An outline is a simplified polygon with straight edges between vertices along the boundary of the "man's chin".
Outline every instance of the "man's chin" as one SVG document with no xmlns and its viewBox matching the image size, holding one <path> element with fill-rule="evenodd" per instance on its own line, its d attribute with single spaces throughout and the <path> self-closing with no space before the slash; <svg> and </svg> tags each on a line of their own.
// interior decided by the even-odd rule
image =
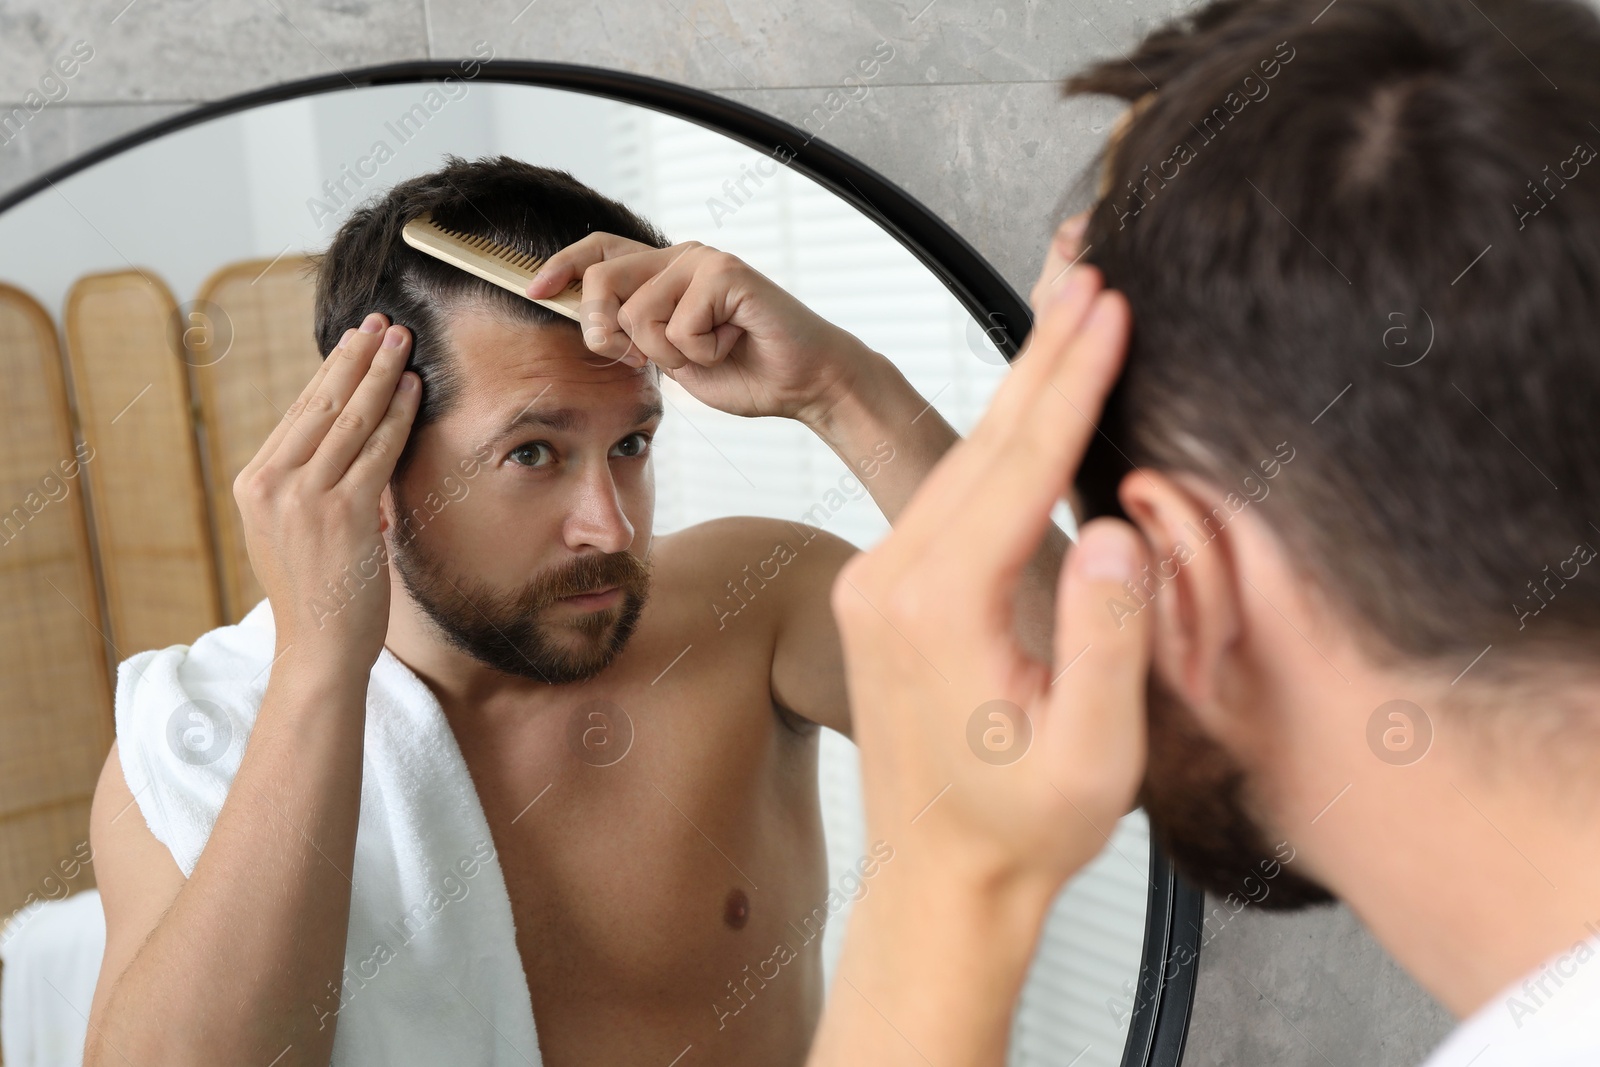
<svg viewBox="0 0 1600 1067">
<path fill-rule="evenodd" d="M 1266 911 L 1294 911 L 1337 902 L 1324 886 L 1293 869 L 1297 854 L 1293 840 L 1284 839 L 1271 844 L 1255 823 L 1245 815 L 1236 792 L 1232 797 L 1201 800 L 1186 805 L 1182 813 L 1171 810 L 1171 801 L 1150 803 L 1153 798 L 1145 798 L 1153 837 L 1185 880 L 1191 885 L 1215 897 L 1240 899 Z M 1238 786 L 1220 785 L 1218 792 L 1236 790 Z"/>
<path fill-rule="evenodd" d="M 539 674 L 552 685 L 568 685 L 591 680 L 612 666 L 627 646 L 636 628 L 644 598 L 630 595 L 619 605 L 581 613 L 563 609 L 559 611 L 560 618 L 551 618 L 556 612 L 547 613 L 540 619 L 538 649 L 523 649 L 522 659 L 537 666 Z"/>
<path fill-rule="evenodd" d="M 1188 883 L 1215 896 L 1240 898 L 1268 911 L 1288 911 L 1335 902 L 1324 886 L 1298 873 L 1294 841 L 1270 837 L 1252 813 L 1246 770 L 1219 744 L 1205 733 L 1187 707 L 1152 673 L 1147 696 L 1150 717 L 1148 764 L 1139 799 L 1149 818 L 1153 836 Z"/>
</svg>

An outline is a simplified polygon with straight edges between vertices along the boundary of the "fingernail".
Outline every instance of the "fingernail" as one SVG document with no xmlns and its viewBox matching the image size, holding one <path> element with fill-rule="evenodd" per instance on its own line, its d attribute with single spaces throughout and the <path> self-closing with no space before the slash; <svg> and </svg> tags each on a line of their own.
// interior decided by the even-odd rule
<svg viewBox="0 0 1600 1067">
<path fill-rule="evenodd" d="M 528 290 L 533 290 L 541 288 L 548 279 L 549 275 L 542 269 L 534 273 L 528 285 Z"/>
<path fill-rule="evenodd" d="M 391 327 L 387 332 L 383 342 L 382 347 L 391 349 L 399 347 L 403 343 L 404 334 L 402 329 L 398 327 Z"/>
<path fill-rule="evenodd" d="M 379 313 L 373 312 L 368 315 L 363 321 L 360 328 L 362 332 L 370 333 L 377 332 L 383 327 L 383 317 Z"/>
<path fill-rule="evenodd" d="M 1088 580 L 1122 582 L 1132 579 L 1135 569 L 1135 544 L 1131 533 L 1115 525 L 1089 525 L 1084 528 L 1082 535 L 1074 550 L 1080 575 Z"/>
<path fill-rule="evenodd" d="M 400 391 L 405 392 L 409 392 L 413 390 L 417 387 L 418 381 L 417 377 L 408 372 L 403 374 L 399 386 Z"/>
<path fill-rule="evenodd" d="M 340 340 L 338 347 L 343 347 L 348 345 L 350 341 L 357 331 L 355 328 L 350 328 L 345 331 Z"/>
</svg>

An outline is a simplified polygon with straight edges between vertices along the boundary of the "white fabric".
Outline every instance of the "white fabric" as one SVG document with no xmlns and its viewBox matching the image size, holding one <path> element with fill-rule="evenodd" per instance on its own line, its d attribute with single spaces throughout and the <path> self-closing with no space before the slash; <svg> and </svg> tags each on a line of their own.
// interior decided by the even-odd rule
<svg viewBox="0 0 1600 1067">
<path fill-rule="evenodd" d="M 104 950 L 105 926 L 98 890 L 89 889 L 63 899 L 34 903 L 15 914 L 0 934 L 0 1052 L 7 1067 L 79 1067 L 82 1061 L 89 1011 Z"/>
<path fill-rule="evenodd" d="M 518 952 L 509 900 L 481 804 L 453 734 L 432 691 L 385 648 L 370 672 L 362 782 L 341 1007 L 332 994 L 305 1009 L 336 1028 L 332 1067 L 457 1063 L 526 1067 L 541 1063 L 530 999 Z M 118 666 L 115 719 L 123 772 L 152 833 L 167 846 L 185 876 L 191 875 L 235 775 L 268 682 L 275 641 L 270 602 L 263 598 L 239 624 L 209 631 L 192 644 L 132 655 Z"/>
<path fill-rule="evenodd" d="M 1545 963 L 1500 991 L 1460 1025 L 1425 1061 L 1422 1067 L 1554 1067 L 1592 1067 L 1600 1063 L 1600 932 L 1591 938 L 1550 957 Z"/>
</svg>

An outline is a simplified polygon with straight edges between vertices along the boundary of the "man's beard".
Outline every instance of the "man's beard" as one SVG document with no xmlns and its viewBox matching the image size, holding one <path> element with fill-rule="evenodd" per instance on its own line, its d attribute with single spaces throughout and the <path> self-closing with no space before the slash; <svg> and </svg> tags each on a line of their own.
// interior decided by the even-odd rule
<svg viewBox="0 0 1600 1067">
<path fill-rule="evenodd" d="M 538 576 L 517 591 L 505 592 L 483 582 L 448 577 L 439 561 L 426 550 L 417 537 L 395 529 L 392 560 L 408 592 L 453 647 L 506 674 L 563 686 L 592 678 L 611 664 L 633 633 L 649 593 L 650 565 L 628 552 L 581 556 Z M 543 618 L 560 598 L 617 586 L 623 595 L 619 605 L 574 615 L 559 627 L 570 635 L 564 642 Z"/>
<path fill-rule="evenodd" d="M 1187 706 L 1152 672 L 1148 680 L 1149 760 L 1139 799 L 1149 818 L 1153 835 L 1188 883 L 1220 897 L 1233 894 L 1269 911 L 1290 911 L 1336 900 L 1324 886 L 1291 870 L 1293 841 L 1274 846 L 1247 809 L 1247 777 L 1244 768 L 1219 744 L 1203 733 Z"/>
</svg>

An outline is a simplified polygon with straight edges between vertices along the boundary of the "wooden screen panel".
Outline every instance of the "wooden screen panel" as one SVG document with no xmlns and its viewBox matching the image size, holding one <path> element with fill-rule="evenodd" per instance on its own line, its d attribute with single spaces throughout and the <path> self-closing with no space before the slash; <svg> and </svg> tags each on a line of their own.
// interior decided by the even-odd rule
<svg viewBox="0 0 1600 1067">
<path fill-rule="evenodd" d="M 313 334 L 314 285 L 308 258 L 284 256 L 275 261 L 251 260 L 228 265 L 215 272 L 202 286 L 184 335 L 190 348 L 207 457 L 208 484 L 226 621 L 236 623 L 265 596 L 250 564 L 232 486 L 239 473 L 254 456 L 322 362 Z"/>
<path fill-rule="evenodd" d="M 0 283 L 0 369 L 7 386 L 0 390 L 0 601 L 8 609 L 0 613 L 0 919 L 34 900 L 50 899 L 93 886 L 92 869 L 80 862 L 87 853 L 88 813 L 97 778 L 113 739 L 111 666 L 104 637 L 84 505 L 83 479 L 106 456 L 85 445 L 75 450 L 54 324 L 41 306 L 24 292 Z"/>
<path fill-rule="evenodd" d="M 67 354 L 78 405 L 81 434 L 96 451 L 96 460 L 88 466 L 90 505 L 102 569 L 110 636 L 120 660 L 145 650 L 190 643 L 222 622 L 202 475 L 192 419 L 187 368 L 179 345 L 175 302 L 166 285 L 147 271 L 130 270 L 84 276 L 68 292 L 65 315 Z"/>
</svg>

